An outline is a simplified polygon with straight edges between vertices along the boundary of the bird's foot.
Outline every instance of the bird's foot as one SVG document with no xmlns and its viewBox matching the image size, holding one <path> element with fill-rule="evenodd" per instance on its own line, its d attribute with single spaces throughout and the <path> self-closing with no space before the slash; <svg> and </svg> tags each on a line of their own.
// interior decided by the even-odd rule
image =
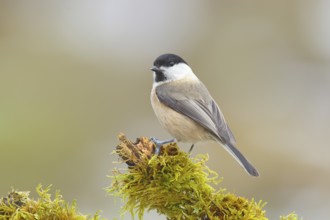
<svg viewBox="0 0 330 220">
<path fill-rule="evenodd" d="M 174 139 L 164 140 L 162 141 L 154 137 L 151 137 L 150 140 L 151 141 L 156 145 L 155 152 L 156 155 L 159 155 L 161 147 L 165 144 L 174 142 L 176 141 L 175 137 Z"/>
<path fill-rule="evenodd" d="M 194 144 L 192 144 L 188 152 L 188 154 L 192 154 L 191 153 L 194 147 Z"/>
</svg>

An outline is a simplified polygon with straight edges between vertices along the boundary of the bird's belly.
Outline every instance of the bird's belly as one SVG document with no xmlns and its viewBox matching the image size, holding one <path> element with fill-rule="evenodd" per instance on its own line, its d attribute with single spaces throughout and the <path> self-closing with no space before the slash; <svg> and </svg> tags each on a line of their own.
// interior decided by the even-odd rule
<svg viewBox="0 0 330 220">
<path fill-rule="evenodd" d="M 191 143 L 195 143 L 200 141 L 209 140 L 213 138 L 208 131 L 204 128 L 191 119 L 179 113 L 159 102 L 158 98 L 156 96 L 152 96 L 152 105 L 155 113 L 161 125 L 174 137 L 179 141 Z"/>
</svg>

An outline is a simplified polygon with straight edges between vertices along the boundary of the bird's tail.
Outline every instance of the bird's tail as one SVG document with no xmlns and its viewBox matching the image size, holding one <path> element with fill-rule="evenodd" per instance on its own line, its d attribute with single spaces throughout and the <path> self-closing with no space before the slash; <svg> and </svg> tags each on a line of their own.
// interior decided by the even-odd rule
<svg viewBox="0 0 330 220">
<path fill-rule="evenodd" d="M 249 175 L 254 176 L 259 176 L 259 174 L 256 168 L 254 168 L 254 167 L 232 143 L 222 144 L 224 143 L 220 142 L 224 147 L 236 160 L 245 170 Z"/>
</svg>

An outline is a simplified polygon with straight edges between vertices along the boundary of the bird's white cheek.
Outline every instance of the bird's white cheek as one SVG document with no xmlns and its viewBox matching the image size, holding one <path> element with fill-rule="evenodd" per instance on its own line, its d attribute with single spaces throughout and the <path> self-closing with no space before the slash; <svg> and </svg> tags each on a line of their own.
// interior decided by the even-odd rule
<svg viewBox="0 0 330 220">
<path fill-rule="evenodd" d="M 169 80 L 177 80 L 188 77 L 191 78 L 197 78 L 190 67 L 188 65 L 184 64 L 178 64 L 165 70 L 165 73 Z"/>
</svg>

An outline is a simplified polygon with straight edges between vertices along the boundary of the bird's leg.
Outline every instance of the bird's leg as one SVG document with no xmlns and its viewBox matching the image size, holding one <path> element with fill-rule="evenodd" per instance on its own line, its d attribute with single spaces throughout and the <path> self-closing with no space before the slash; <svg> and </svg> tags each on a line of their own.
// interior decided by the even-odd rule
<svg viewBox="0 0 330 220">
<path fill-rule="evenodd" d="M 162 147 L 162 145 L 169 143 L 175 142 L 176 141 L 175 137 L 174 139 L 165 140 L 163 141 L 156 139 L 158 138 L 151 137 L 150 140 L 155 143 L 156 147 L 155 152 L 155 154 L 159 155 L 161 147 Z"/>
<path fill-rule="evenodd" d="M 188 153 L 191 154 L 192 151 L 194 147 L 194 144 L 192 144 L 190 148 Z"/>
</svg>

